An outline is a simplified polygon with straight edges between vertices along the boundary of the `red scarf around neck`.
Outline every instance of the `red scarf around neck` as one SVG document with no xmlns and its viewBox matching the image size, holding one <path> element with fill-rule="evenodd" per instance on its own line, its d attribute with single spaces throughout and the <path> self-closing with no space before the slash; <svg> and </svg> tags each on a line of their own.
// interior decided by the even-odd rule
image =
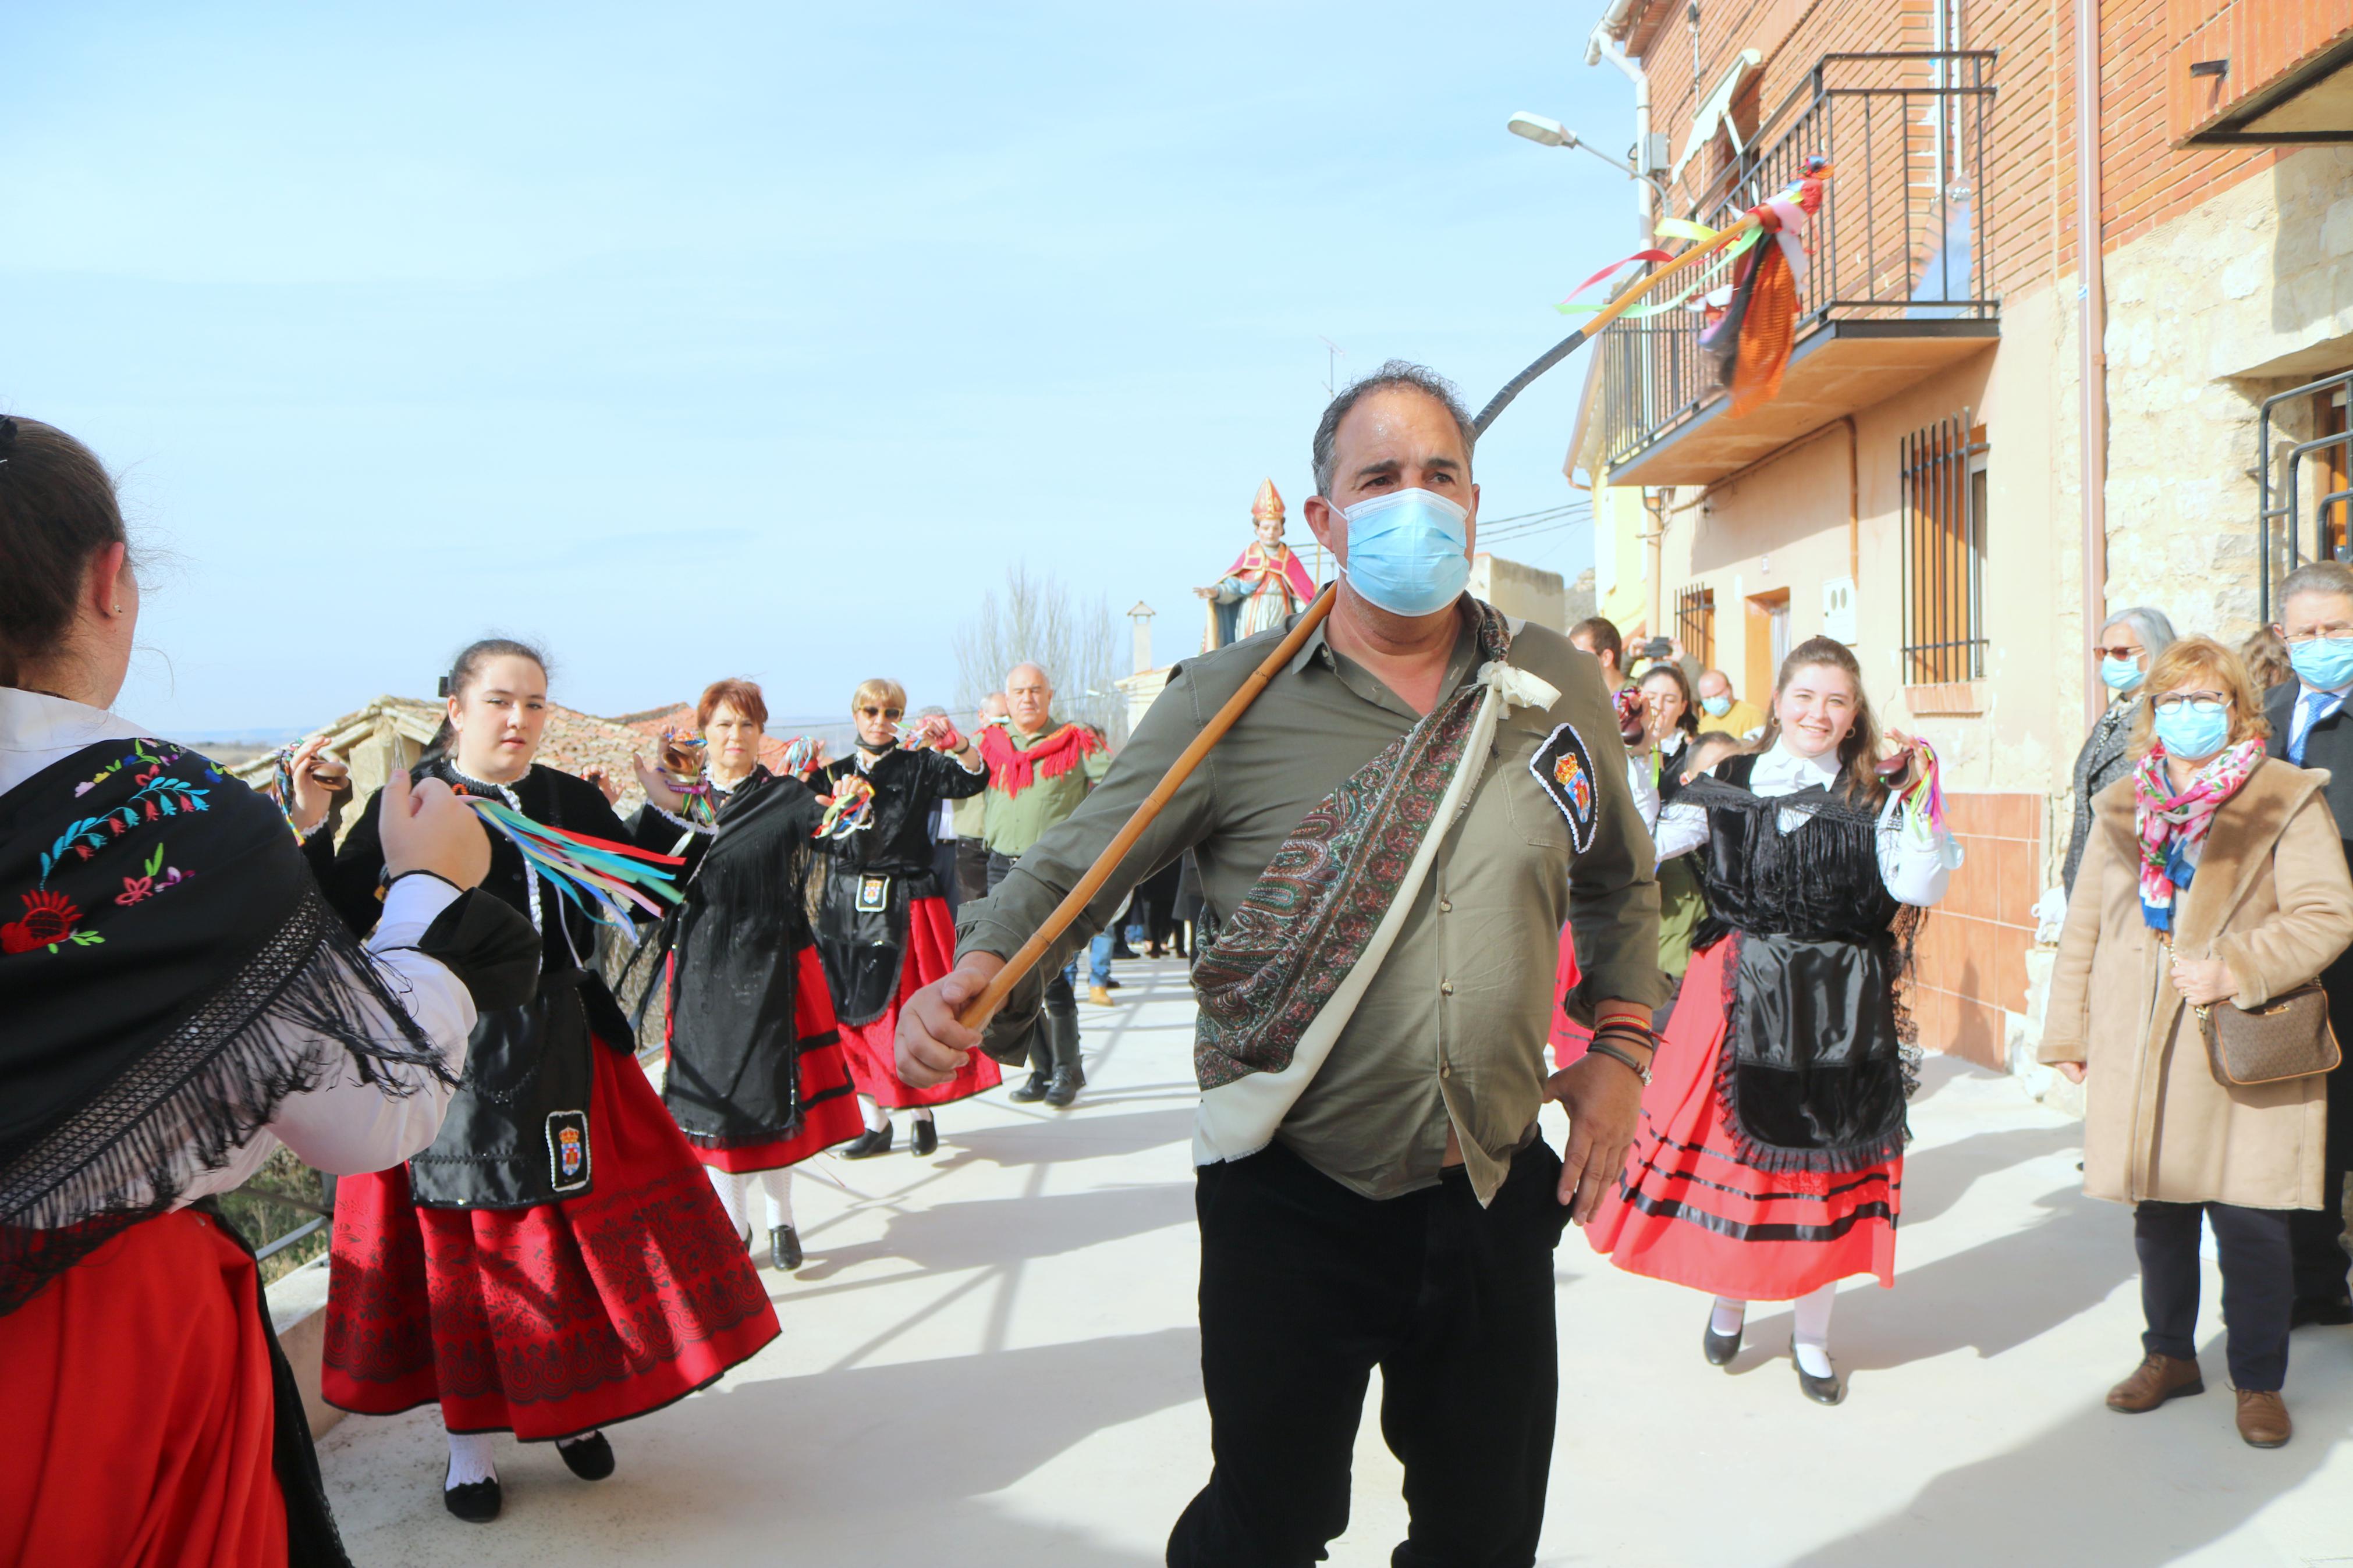
<svg viewBox="0 0 2353 1568">
<path fill-rule="evenodd" d="M 1088 726 L 1068 721 L 1024 751 L 1015 746 L 1007 727 L 992 725 L 981 731 L 980 750 L 989 771 L 991 786 L 1009 796 L 1020 795 L 1039 778 L 1056 778 L 1104 747 L 1101 735 Z"/>
</svg>

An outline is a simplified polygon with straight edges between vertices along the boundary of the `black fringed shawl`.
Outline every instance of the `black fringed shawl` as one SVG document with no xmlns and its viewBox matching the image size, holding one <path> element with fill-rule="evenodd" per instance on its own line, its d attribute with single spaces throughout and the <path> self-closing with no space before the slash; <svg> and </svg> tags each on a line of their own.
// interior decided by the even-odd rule
<svg viewBox="0 0 2353 1568">
<path fill-rule="evenodd" d="M 1735 757 L 1683 789 L 1677 803 L 1707 809 L 1711 831 L 1700 868 L 1710 909 L 1694 947 L 1734 942 L 1725 970 L 1727 1030 L 1716 1083 L 1745 1163 L 1765 1171 L 1854 1172 L 1899 1157 L 1906 1136 L 1905 1112 L 1917 1063 L 1911 1020 L 1899 997 L 1919 911 L 1899 902 L 1886 890 L 1878 858 L 1880 804 L 1862 805 L 1820 787 L 1768 798 L 1749 792 L 1756 756 Z M 1805 819 L 1784 831 L 1783 813 L 1799 813 Z"/>
<path fill-rule="evenodd" d="M 821 806 L 806 784 L 762 770 L 736 789 L 719 808 L 715 833 L 689 849 L 694 864 L 681 901 L 665 923 L 653 963 L 670 959 L 670 1057 L 663 1098 L 685 1136 L 701 1148 L 728 1148 L 769 1142 L 799 1132 L 807 1109 L 799 1095 L 799 1051 L 838 1037 L 802 1039 L 797 1019 L 801 952 L 812 944 L 806 892 Z"/>
<path fill-rule="evenodd" d="M 114 740 L 83 748 L 0 796 L 0 1314 L 15 1310 L 49 1281 L 127 1226 L 168 1211 L 198 1174 L 220 1168 L 269 1121 L 288 1095 L 319 1087 L 347 1068 L 390 1095 L 414 1091 L 428 1073 L 448 1081 L 438 1050 L 396 1002 L 375 963 L 324 903 L 279 809 L 200 756 L 153 740 Z M 388 1076 L 393 1063 L 423 1070 Z"/>
</svg>

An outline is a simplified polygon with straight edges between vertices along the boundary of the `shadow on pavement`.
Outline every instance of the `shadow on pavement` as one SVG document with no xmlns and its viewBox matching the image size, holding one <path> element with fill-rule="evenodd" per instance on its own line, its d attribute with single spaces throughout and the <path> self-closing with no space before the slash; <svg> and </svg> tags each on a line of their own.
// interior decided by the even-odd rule
<svg viewBox="0 0 2353 1568">
<path fill-rule="evenodd" d="M 2302 1398 L 2292 1369 L 2286 1394 L 2299 1434 L 2285 1448 L 2266 1452 L 2247 1448 L 2235 1436 L 2233 1396 L 2224 1384 L 2220 1337 L 2204 1347 L 2209 1391 L 2142 1415 L 2118 1415 L 2101 1405 L 2109 1376 L 2129 1372 L 2138 1347 L 2122 1345 L 2113 1368 L 2084 1367 L 2084 1409 L 2017 1449 L 1935 1476 L 1873 1522 L 1793 1561 L 1803 1568 L 1882 1568 L 1898 1563 L 1930 1568 L 1961 1564 L 2072 1563 L 2108 1568 L 2154 1568 L 2181 1561 L 2238 1529 L 2276 1499 L 2302 1483 L 2327 1460 L 2353 1412 L 2353 1396 L 2338 1383 L 2319 1399 Z"/>
<path fill-rule="evenodd" d="M 842 1247 L 828 1247 L 820 1232 L 807 1238 L 807 1259 L 794 1279 L 813 1283 L 876 1258 L 901 1260 L 923 1271 L 945 1273 L 981 1268 L 1003 1268 L 1040 1258 L 1061 1255 L 1160 1229 L 1193 1224 L 1193 1184 L 1188 1182 L 944 1204 L 892 1213 L 882 1238 Z M 892 1276 L 871 1281 L 877 1286 L 897 1282 Z"/>
</svg>

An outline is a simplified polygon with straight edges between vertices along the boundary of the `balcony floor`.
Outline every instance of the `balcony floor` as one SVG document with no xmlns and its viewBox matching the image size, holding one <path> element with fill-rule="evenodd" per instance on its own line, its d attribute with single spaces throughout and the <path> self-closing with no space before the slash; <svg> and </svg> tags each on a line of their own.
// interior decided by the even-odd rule
<svg viewBox="0 0 2353 1568">
<path fill-rule="evenodd" d="M 325 1476 L 354 1560 L 374 1568 L 908 1563 L 970 1568 L 1148 1568 L 1208 1465 L 1195 1329 L 1189 992 L 1176 963 L 1121 964 L 1123 1005 L 1083 1011 L 1092 1089 L 1066 1114 L 1012 1107 L 1000 1093 L 943 1110 L 935 1159 L 818 1160 L 796 1192 L 809 1261 L 791 1279 L 768 1273 L 785 1335 L 714 1389 L 613 1431 L 619 1473 L 596 1486 L 573 1479 L 548 1446 L 498 1445 L 507 1511 L 488 1528 L 458 1523 L 439 1505 L 444 1447 L 434 1411 L 343 1421 L 322 1441 Z M 2235 1439 L 2210 1269 L 2203 1352 L 2211 1393 L 2136 1418 L 2102 1409 L 2103 1392 L 2137 1362 L 2139 1318 L 2128 1213 L 2080 1194 L 2080 1125 L 2026 1099 L 2017 1081 L 1934 1057 L 1915 1110 L 1898 1290 L 1849 1284 L 1834 1337 L 1852 1390 L 1836 1410 L 1802 1401 L 1787 1359 L 1788 1309 L 1761 1305 L 1728 1375 L 1698 1354 L 1705 1303 L 1694 1293 L 1616 1272 L 1570 1230 L 1557 1254 L 1564 1394 L 1542 1562 L 1553 1564 L 2102 1564 L 2105 1568 L 2266 1568 L 2353 1555 L 2353 1329 L 2300 1331 L 2287 1394 L 2299 1433 L 2284 1450 L 2258 1454 Z M 1398 1468 L 1368 1420 L 1358 1440 L 1352 1528 L 1331 1550 L 1335 1564 L 1382 1563 L 1404 1530 Z"/>
<path fill-rule="evenodd" d="M 1767 456 L 1840 417 L 1874 405 L 1947 366 L 1992 347 L 2000 330 L 1994 320 L 1832 321 L 1814 328 L 1795 345 L 1779 395 L 1739 419 L 1732 419 L 1721 396 L 1687 423 L 1672 427 L 1609 471 L 1609 483 L 1630 486 L 1705 485 Z"/>
</svg>

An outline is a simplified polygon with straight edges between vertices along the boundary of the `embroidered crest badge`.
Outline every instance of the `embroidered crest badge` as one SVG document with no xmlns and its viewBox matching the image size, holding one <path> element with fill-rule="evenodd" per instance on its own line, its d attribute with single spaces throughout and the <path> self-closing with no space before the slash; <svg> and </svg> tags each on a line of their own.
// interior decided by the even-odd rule
<svg viewBox="0 0 2353 1568">
<path fill-rule="evenodd" d="M 1574 727 L 1565 723 L 1556 728 L 1533 755 L 1528 767 L 1536 783 L 1564 816 L 1569 826 L 1573 849 L 1580 855 L 1590 847 L 1598 822 L 1598 782 L 1588 749 Z"/>
<path fill-rule="evenodd" d="M 856 908 L 860 912 L 871 912 L 883 910 L 889 907 L 890 878 L 885 875 L 864 875 L 860 879 L 857 892 Z"/>
<path fill-rule="evenodd" d="M 551 1159 L 552 1185 L 557 1194 L 575 1193 L 588 1187 L 590 1180 L 590 1154 L 586 1112 L 580 1110 L 559 1110 L 549 1113 L 546 1119 L 546 1133 Z"/>
</svg>

